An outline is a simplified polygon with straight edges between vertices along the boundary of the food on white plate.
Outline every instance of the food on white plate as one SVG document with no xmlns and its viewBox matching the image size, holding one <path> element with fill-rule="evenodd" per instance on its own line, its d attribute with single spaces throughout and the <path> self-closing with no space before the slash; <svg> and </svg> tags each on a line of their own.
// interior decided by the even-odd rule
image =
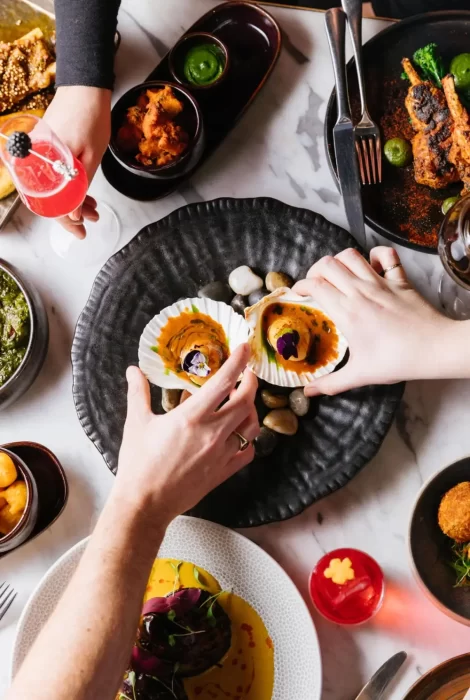
<svg viewBox="0 0 470 700">
<path fill-rule="evenodd" d="M 214 700 L 215 692 L 222 698 L 242 697 L 248 700 L 271 700 L 274 681 L 274 653 L 272 640 L 261 618 L 247 602 L 229 590 L 222 590 L 216 579 L 208 572 L 190 562 L 167 559 L 156 559 L 148 583 L 139 627 L 129 666 L 116 700 L 193 700 Z"/>
<path fill-rule="evenodd" d="M 343 359 L 347 349 L 346 339 L 332 321 L 312 298 L 297 295 L 287 288 L 279 288 L 244 311 L 250 330 L 249 342 L 251 353 L 248 365 L 257 376 L 274 385 L 289 387 L 307 385 L 316 378 L 332 372 Z"/>
</svg>

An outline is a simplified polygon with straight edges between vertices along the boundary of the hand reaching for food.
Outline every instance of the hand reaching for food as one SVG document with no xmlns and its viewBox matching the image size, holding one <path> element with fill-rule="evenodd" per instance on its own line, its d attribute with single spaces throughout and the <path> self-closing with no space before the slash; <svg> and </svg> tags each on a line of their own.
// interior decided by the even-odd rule
<svg viewBox="0 0 470 700">
<path fill-rule="evenodd" d="M 221 368 L 200 390 L 171 412 L 161 416 L 154 415 L 151 410 L 149 385 L 143 374 L 135 367 L 128 368 L 128 411 L 120 454 L 116 488 L 119 493 L 127 494 L 138 493 L 141 500 L 157 508 L 161 519 L 168 523 L 177 515 L 193 507 L 209 492 L 254 459 L 254 451 L 251 444 L 242 451 L 240 435 L 250 442 L 259 434 L 258 420 L 254 404 L 258 380 L 249 370 L 245 371 L 239 387 L 235 390 L 238 379 L 246 367 L 249 351 L 247 345 L 240 345 Z M 218 409 L 228 396 L 228 401 Z"/>
<path fill-rule="evenodd" d="M 110 136 L 111 90 L 85 86 L 62 86 L 57 89 L 55 96 L 47 110 L 44 118 L 58 137 L 71 151 L 83 165 L 90 184 L 93 178 L 108 144 Z M 82 206 L 66 217 L 62 218 L 60 222 L 65 229 L 79 238 L 84 238 L 86 234 L 84 220 L 95 221 L 99 218 L 96 201 L 92 197 L 87 196 Z"/>
<path fill-rule="evenodd" d="M 344 334 L 349 344 L 350 356 L 346 365 L 336 372 L 317 379 L 304 390 L 309 397 L 324 394 L 333 395 L 368 384 L 389 384 L 412 379 L 457 377 L 470 376 L 470 366 L 465 356 L 470 338 L 470 325 L 465 322 L 455 322 L 442 315 L 410 286 L 396 250 L 386 247 L 379 247 L 371 250 L 371 265 L 354 249 L 345 250 L 335 257 L 324 257 L 311 268 L 306 279 L 296 284 L 293 290 L 299 294 L 313 296 L 331 317 Z"/>
</svg>

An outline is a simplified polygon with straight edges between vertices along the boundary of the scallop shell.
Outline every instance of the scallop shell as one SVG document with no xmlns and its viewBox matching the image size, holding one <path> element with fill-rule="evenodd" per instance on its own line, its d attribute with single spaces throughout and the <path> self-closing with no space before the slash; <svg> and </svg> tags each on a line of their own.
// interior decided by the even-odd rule
<svg viewBox="0 0 470 700">
<path fill-rule="evenodd" d="M 348 347 L 346 339 L 334 323 L 338 337 L 338 350 L 336 358 L 313 372 L 305 372 L 299 373 L 289 370 L 269 360 L 262 337 L 262 315 L 265 308 L 274 302 L 283 302 L 296 303 L 319 311 L 328 316 L 328 315 L 311 297 L 299 296 L 286 287 L 277 289 L 252 306 L 245 310 L 245 316 L 250 329 L 250 335 L 248 341 L 251 351 L 248 366 L 258 377 L 274 385 L 289 387 L 305 386 L 317 378 L 331 373 L 342 360 Z"/>
<path fill-rule="evenodd" d="M 227 304 L 206 298 L 192 298 L 178 301 L 170 306 L 166 307 L 147 324 L 140 338 L 138 355 L 140 368 L 150 382 L 155 385 L 169 389 L 186 389 L 193 394 L 199 387 L 183 374 L 177 374 L 166 368 L 161 357 L 150 348 L 155 346 L 162 329 L 166 324 L 169 318 L 178 316 L 184 312 L 195 308 L 199 312 L 209 316 L 223 327 L 227 338 L 229 350 L 231 354 L 237 346 L 246 342 L 248 338 L 248 325 L 242 316 L 238 314 Z"/>
</svg>

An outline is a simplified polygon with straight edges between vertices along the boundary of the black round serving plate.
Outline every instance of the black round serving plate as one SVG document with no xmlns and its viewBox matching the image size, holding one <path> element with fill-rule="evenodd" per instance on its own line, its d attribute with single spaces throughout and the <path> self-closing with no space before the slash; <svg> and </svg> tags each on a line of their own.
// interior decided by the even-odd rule
<svg viewBox="0 0 470 700">
<path fill-rule="evenodd" d="M 380 125 L 383 143 L 390 138 L 398 136 L 412 139 L 413 132 L 404 103 L 409 83 L 401 79 L 401 61 L 403 57 L 411 58 L 416 50 L 431 42 L 437 43 L 447 68 L 453 56 L 470 50 L 470 11 L 442 11 L 418 15 L 391 25 L 368 41 L 363 47 L 364 68 L 368 107 L 373 119 Z M 383 156 L 383 182 L 379 185 L 362 187 L 365 220 L 373 230 L 396 243 L 424 252 L 436 253 L 438 232 L 443 216 L 440 209 L 443 200 L 458 193 L 461 188 L 460 182 L 444 190 L 436 190 L 417 184 L 414 179 L 413 166 L 398 168 L 391 166 Z M 333 139 L 333 128 L 337 119 L 336 90 L 332 91 L 325 117 L 325 144 L 330 169 L 337 183 Z M 356 124 L 360 117 L 360 105 L 355 64 L 353 58 L 347 65 L 348 88 L 353 115 Z"/>
<path fill-rule="evenodd" d="M 288 206 L 275 199 L 222 199 L 183 207 L 159 221 L 146 227 L 124 248 L 108 261 L 96 278 L 87 304 L 79 319 L 72 348 L 73 392 L 77 413 L 85 431 L 101 453 L 110 469 L 115 473 L 126 410 L 126 367 L 138 363 L 138 346 L 141 333 L 151 318 L 180 297 L 195 297 L 199 288 L 211 281 L 226 280 L 235 267 L 246 264 L 264 274 L 271 270 L 282 270 L 297 280 L 304 277 L 312 263 L 327 254 L 335 255 L 345 248 L 358 245 L 349 234 L 313 212 Z M 403 392 L 403 385 L 365 387 L 336 397 L 323 397 L 315 401 L 310 414 L 301 420 L 296 437 L 283 437 L 273 456 L 259 459 L 207 496 L 190 514 L 234 527 L 248 527 L 285 519 L 300 513 L 309 505 L 344 485 L 375 455 L 390 427 Z M 157 413 L 162 413 L 160 388 L 152 387 L 152 406 Z"/>
</svg>

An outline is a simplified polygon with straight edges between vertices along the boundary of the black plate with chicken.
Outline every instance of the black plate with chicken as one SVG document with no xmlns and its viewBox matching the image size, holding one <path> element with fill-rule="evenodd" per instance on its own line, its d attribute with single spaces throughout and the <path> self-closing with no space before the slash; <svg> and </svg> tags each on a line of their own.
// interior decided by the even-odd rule
<svg viewBox="0 0 470 700">
<path fill-rule="evenodd" d="M 411 58 L 418 49 L 432 43 L 437 45 L 444 64 L 447 68 L 454 56 L 470 51 L 470 11 L 442 11 L 416 16 L 392 25 L 368 41 L 363 48 L 365 79 L 369 110 L 374 120 L 380 125 L 383 143 L 392 138 L 400 137 L 411 141 L 415 133 L 405 102 L 410 83 L 402 78 L 402 58 Z M 363 202 L 366 221 L 374 231 L 399 244 L 425 252 L 436 253 L 438 233 L 443 217 L 441 207 L 444 200 L 459 193 L 463 189 L 459 178 L 449 177 L 438 190 L 416 182 L 413 164 L 402 168 L 392 167 L 383 156 L 383 182 L 379 185 L 363 187 Z M 325 138 L 327 155 L 332 173 L 336 180 L 336 167 L 332 134 L 337 114 L 335 90 L 328 103 L 325 121 Z M 360 106 L 355 65 L 352 59 L 348 64 L 348 84 L 352 111 L 356 124 L 360 117 Z"/>
</svg>

